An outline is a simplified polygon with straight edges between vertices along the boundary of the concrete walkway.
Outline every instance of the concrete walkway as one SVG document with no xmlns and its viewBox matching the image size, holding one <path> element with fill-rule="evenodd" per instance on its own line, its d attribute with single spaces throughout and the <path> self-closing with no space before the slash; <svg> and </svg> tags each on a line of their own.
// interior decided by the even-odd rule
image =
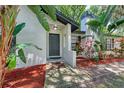
<svg viewBox="0 0 124 93">
<path fill-rule="evenodd" d="M 47 64 L 46 69 L 46 74 L 45 87 L 48 88 L 53 88 L 51 87 L 58 88 L 87 88 L 104 87 L 124 87 L 124 62 L 116 62 L 109 64 L 97 65 L 90 67 L 81 67 L 73 68 L 66 64 L 64 64 L 61 62 L 59 63 L 51 63 Z"/>
</svg>

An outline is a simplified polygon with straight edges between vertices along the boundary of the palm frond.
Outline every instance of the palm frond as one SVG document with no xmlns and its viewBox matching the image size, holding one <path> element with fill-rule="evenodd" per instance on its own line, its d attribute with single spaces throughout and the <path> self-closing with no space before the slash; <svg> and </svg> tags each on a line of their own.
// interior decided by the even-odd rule
<svg viewBox="0 0 124 93">
<path fill-rule="evenodd" d="M 123 24 L 124 22 L 124 17 L 122 18 L 117 20 L 109 25 L 108 24 L 108 29 L 110 32 L 115 29 L 119 26 Z"/>
<path fill-rule="evenodd" d="M 86 24 L 92 27 L 98 27 L 102 24 L 96 19 L 94 19 L 89 21 L 86 23 Z"/>
<path fill-rule="evenodd" d="M 108 6 L 107 11 L 106 9 L 105 16 L 103 22 L 104 25 L 106 26 L 110 20 L 113 12 L 116 7 L 116 5 L 112 6 Z"/>
</svg>

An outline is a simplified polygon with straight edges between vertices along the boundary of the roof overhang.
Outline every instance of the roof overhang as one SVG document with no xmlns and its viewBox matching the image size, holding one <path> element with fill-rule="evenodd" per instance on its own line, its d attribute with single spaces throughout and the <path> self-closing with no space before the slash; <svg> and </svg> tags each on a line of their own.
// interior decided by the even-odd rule
<svg viewBox="0 0 124 93">
<path fill-rule="evenodd" d="M 71 23 L 71 32 L 73 32 L 79 28 L 79 25 L 77 23 L 63 15 L 61 12 L 56 10 L 56 14 L 57 20 L 58 21 L 65 25 L 69 23 L 70 25 Z M 42 11 L 47 14 L 48 14 L 42 7 L 41 5 Z"/>
<path fill-rule="evenodd" d="M 61 12 L 57 11 L 56 14 L 57 20 L 65 25 L 69 23 L 70 25 L 71 23 L 71 31 L 73 32 L 79 28 L 79 26 L 80 25 L 76 24 L 77 23 L 72 20 L 64 16 Z"/>
</svg>

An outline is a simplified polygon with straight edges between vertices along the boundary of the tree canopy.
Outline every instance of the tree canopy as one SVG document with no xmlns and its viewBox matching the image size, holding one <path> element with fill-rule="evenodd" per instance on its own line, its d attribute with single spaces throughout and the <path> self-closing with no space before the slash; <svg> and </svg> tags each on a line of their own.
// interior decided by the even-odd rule
<svg viewBox="0 0 124 93">
<path fill-rule="evenodd" d="M 56 9 L 59 11 L 68 18 L 74 21 L 78 24 L 80 24 L 81 15 L 84 13 L 86 6 L 84 5 L 58 5 L 60 6 L 56 6 Z"/>
</svg>

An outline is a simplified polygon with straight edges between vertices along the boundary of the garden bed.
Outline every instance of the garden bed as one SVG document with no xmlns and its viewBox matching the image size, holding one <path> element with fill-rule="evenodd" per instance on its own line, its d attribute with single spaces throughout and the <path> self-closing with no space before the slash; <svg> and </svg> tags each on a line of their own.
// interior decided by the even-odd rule
<svg viewBox="0 0 124 93">
<path fill-rule="evenodd" d="M 76 62 L 78 67 L 88 67 L 101 64 L 107 64 L 115 62 L 124 62 L 124 58 L 112 58 L 101 60 L 98 61 L 98 62 L 92 59 L 88 59 L 81 57 L 77 57 L 77 62 Z"/>
<path fill-rule="evenodd" d="M 16 69 L 6 74 L 4 86 L 2 87 L 7 88 L 42 88 L 44 87 L 45 75 L 46 70 L 46 66 L 45 64 L 43 65 L 37 65 L 24 68 L 22 68 Z"/>
</svg>

